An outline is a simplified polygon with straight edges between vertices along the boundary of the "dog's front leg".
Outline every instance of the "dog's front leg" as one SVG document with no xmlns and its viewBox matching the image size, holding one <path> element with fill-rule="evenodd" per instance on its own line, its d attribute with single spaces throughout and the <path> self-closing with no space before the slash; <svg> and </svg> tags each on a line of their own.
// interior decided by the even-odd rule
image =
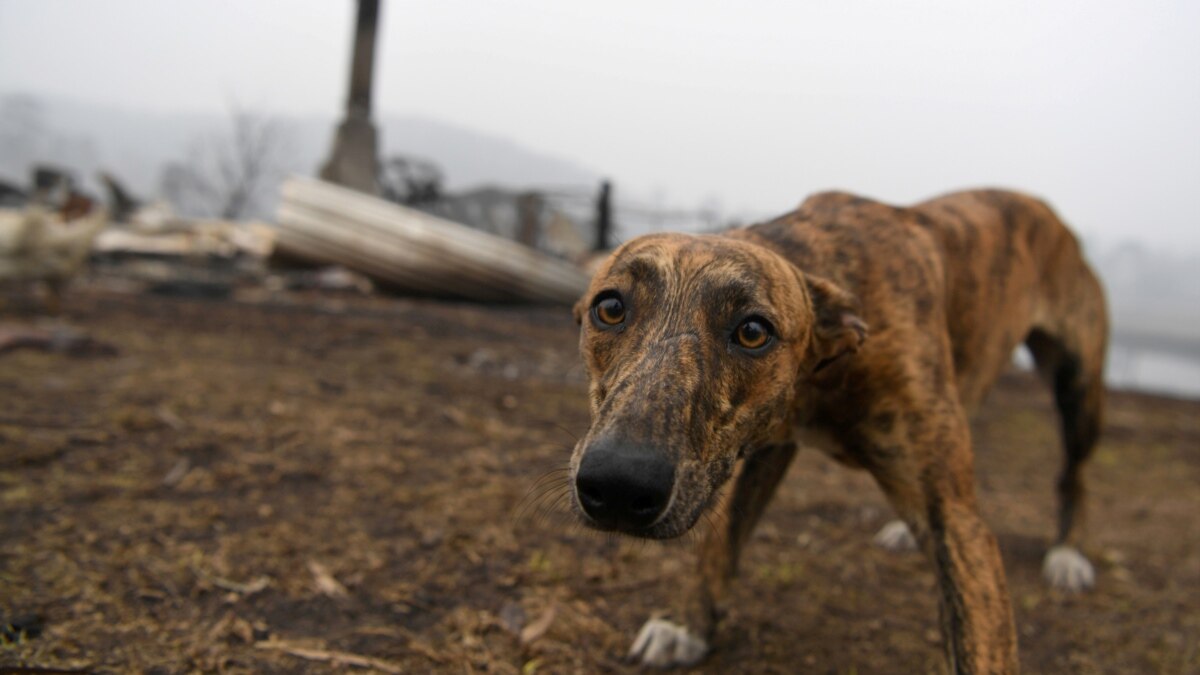
<svg viewBox="0 0 1200 675">
<path fill-rule="evenodd" d="M 957 675 L 974 674 L 1014 675 L 1019 671 L 1015 627 L 998 542 L 978 513 L 974 493 L 972 465 L 968 439 L 955 444 L 944 460 L 935 459 L 908 475 L 921 476 L 917 482 L 880 480 L 882 485 L 912 529 L 921 547 L 934 565 L 940 591 L 939 604 L 943 641 L 950 672 Z"/>
<path fill-rule="evenodd" d="M 939 500 L 934 499 L 928 509 L 928 542 L 924 547 L 934 563 L 940 591 L 939 604 L 944 645 L 951 672 L 958 674 L 998 674 L 1015 675 L 1019 669 L 1011 607 L 998 547 L 994 536 L 979 516 L 973 504 L 950 498 Z"/>
<path fill-rule="evenodd" d="M 694 579 L 694 587 L 686 597 L 680 623 L 658 618 L 651 619 L 641 629 L 629 653 L 630 658 L 645 664 L 662 667 L 685 666 L 697 663 L 706 655 L 718 621 L 722 613 L 730 582 L 736 571 L 741 550 L 783 477 L 796 451 L 796 444 L 788 442 L 764 447 L 749 454 L 741 463 L 731 492 L 722 500 L 713 523 L 699 547 L 698 573 Z"/>
</svg>

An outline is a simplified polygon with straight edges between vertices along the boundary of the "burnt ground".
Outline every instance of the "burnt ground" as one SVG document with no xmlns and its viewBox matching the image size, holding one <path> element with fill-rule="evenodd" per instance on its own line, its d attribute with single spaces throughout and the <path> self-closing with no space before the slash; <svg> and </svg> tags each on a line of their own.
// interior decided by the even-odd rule
<svg viewBox="0 0 1200 675">
<path fill-rule="evenodd" d="M 518 510 L 537 479 L 562 464 L 588 419 L 573 325 L 566 310 L 484 307 L 409 300 L 290 295 L 222 301 L 184 300 L 83 290 L 69 296 L 62 321 L 118 348 L 118 356 L 72 357 L 26 350 L 0 355 L 0 671 L 17 666 L 76 668 L 98 672 L 363 672 L 628 672 L 621 658 L 643 620 L 674 603 L 693 558 L 689 542 L 661 545 L 595 535 L 576 527 L 551 496 L 524 516 Z M 1200 663 L 1200 403 L 1114 392 L 1102 446 L 1087 471 L 1093 494 L 1088 551 L 1098 568 L 1098 589 L 1080 597 L 1048 591 L 1039 580 L 1040 558 L 1052 531 L 1054 474 L 1060 460 L 1049 396 L 1029 375 L 1006 375 L 975 422 L 981 502 L 1004 550 L 1026 669 L 1030 673 L 1195 673 Z M 701 672 L 940 673 L 933 575 L 917 554 L 888 554 L 869 543 L 890 512 L 869 478 L 807 451 L 800 456 L 747 551 L 731 612 Z"/>
</svg>

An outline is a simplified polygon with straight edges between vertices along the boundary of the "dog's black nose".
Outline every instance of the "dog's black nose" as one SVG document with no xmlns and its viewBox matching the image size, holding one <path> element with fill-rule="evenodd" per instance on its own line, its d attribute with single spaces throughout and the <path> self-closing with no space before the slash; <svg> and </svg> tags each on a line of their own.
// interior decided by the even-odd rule
<svg viewBox="0 0 1200 675">
<path fill-rule="evenodd" d="M 576 488 L 580 504 L 587 515 L 603 527 L 626 530 L 644 529 L 655 522 L 668 505 L 674 482 L 674 465 L 659 451 L 631 444 L 601 440 L 591 446 L 583 456 L 576 477 Z"/>
</svg>

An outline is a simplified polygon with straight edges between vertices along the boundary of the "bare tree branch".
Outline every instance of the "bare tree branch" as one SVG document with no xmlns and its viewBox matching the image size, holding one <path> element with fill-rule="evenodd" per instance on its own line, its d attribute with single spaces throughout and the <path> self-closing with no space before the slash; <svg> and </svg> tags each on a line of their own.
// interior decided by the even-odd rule
<svg viewBox="0 0 1200 675">
<path fill-rule="evenodd" d="M 163 194 L 185 215 L 235 219 L 247 217 L 259 210 L 263 189 L 281 172 L 281 159 L 285 138 L 283 128 L 277 119 L 235 108 L 231 112 L 226 132 L 200 138 L 194 143 L 186 161 L 165 165 L 160 181 Z"/>
</svg>

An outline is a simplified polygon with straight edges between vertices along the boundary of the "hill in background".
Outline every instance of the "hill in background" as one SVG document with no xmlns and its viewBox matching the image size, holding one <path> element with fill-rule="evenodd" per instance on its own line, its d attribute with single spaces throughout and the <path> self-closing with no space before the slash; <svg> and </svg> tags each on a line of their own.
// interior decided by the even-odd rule
<svg viewBox="0 0 1200 675">
<path fill-rule="evenodd" d="M 85 185 L 98 192 L 93 176 L 100 168 L 113 172 L 140 196 L 159 196 L 164 168 L 171 162 L 185 162 L 229 132 L 233 115 L 166 113 L 126 110 L 48 97 L 6 94 L 0 96 L 0 178 L 24 184 L 31 163 L 44 162 L 68 168 L 85 180 Z M 435 120 L 414 116 L 383 116 L 378 123 L 383 158 L 399 154 L 431 160 L 444 171 L 446 188 L 455 190 L 487 184 L 508 187 L 556 186 L 567 185 L 589 188 L 599 182 L 599 173 L 562 158 L 520 146 L 508 140 Z M 288 173 L 315 174 L 328 153 L 336 120 L 311 117 L 270 116 L 261 118 L 274 124 L 281 139 L 274 161 L 275 183 Z M 269 218 L 274 205 L 265 199 L 255 216 Z M 271 186 L 263 192 L 275 194 Z"/>
</svg>

